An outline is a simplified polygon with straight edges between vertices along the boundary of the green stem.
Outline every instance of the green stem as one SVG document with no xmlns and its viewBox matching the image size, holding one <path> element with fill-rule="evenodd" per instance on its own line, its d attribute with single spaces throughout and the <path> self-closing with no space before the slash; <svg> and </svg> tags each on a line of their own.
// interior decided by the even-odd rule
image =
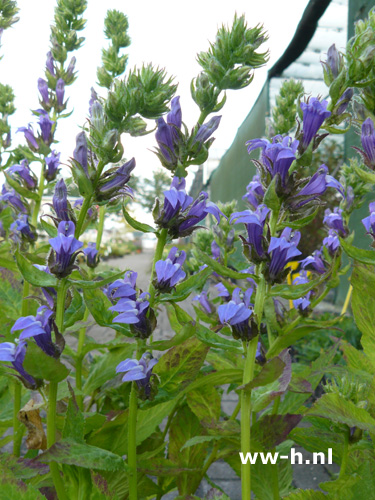
<svg viewBox="0 0 375 500">
<path fill-rule="evenodd" d="M 167 239 L 168 233 L 167 229 L 162 229 L 159 234 L 155 253 L 152 266 L 149 289 L 150 297 L 150 306 L 152 306 L 154 302 L 155 294 L 155 288 L 153 282 L 155 275 L 155 266 L 156 262 L 162 258 L 163 252 Z"/>
<path fill-rule="evenodd" d="M 209 113 L 210 112 L 202 111 L 199 117 L 198 122 L 199 125 L 202 125 L 204 122 Z"/>
<path fill-rule="evenodd" d="M 82 205 L 79 216 L 75 231 L 75 238 L 79 238 L 80 234 L 81 236 L 82 228 L 83 226 L 85 221 L 87 212 L 91 206 L 92 202 L 92 197 L 90 196 L 86 198 L 85 198 Z"/>
<path fill-rule="evenodd" d="M 22 307 L 21 312 L 22 316 L 27 316 L 28 314 L 28 300 L 25 298 L 29 296 L 30 290 L 30 286 L 29 282 L 24 279 L 23 286 L 23 292 Z"/>
<path fill-rule="evenodd" d="M 349 438 L 350 430 L 348 427 L 347 431 L 344 436 L 345 441 L 344 442 L 344 446 L 343 455 L 341 463 L 340 471 L 338 479 L 341 479 L 345 474 L 347 466 L 348 460 L 349 442 Z"/>
<path fill-rule="evenodd" d="M 23 433 L 23 429 L 19 420 L 18 419 L 18 414 L 21 408 L 21 404 L 22 386 L 18 380 L 15 380 L 14 385 L 14 390 L 13 413 L 13 454 L 16 458 L 20 456 L 22 437 Z"/>
<path fill-rule="evenodd" d="M 136 434 L 137 412 L 138 403 L 137 399 L 136 382 L 132 382 L 132 386 L 130 396 L 129 409 L 128 432 L 128 456 L 129 478 L 129 500 L 137 500 L 137 468 L 136 445 Z"/>
<path fill-rule="evenodd" d="M 260 327 L 262 319 L 264 304 L 265 299 L 266 295 L 266 282 L 261 268 L 258 274 L 259 278 L 259 282 L 257 288 L 254 307 L 254 314 L 257 321 L 258 327 Z"/>
<path fill-rule="evenodd" d="M 82 389 L 82 365 L 84 357 L 83 353 L 83 349 L 85 341 L 86 328 L 85 326 L 80 329 L 79 334 L 77 351 L 76 370 L 75 378 L 76 380 L 76 388 L 81 391 Z M 77 403 L 81 411 L 83 411 L 83 396 L 77 393 L 76 400 L 77 398 Z M 84 313 L 83 322 L 87 321 L 89 314 L 88 308 L 86 308 Z"/>
<path fill-rule="evenodd" d="M 96 248 L 99 252 L 100 248 L 103 234 L 104 226 L 104 222 L 106 210 L 106 206 L 104 205 L 100 207 L 99 212 L 99 221 L 97 235 L 96 244 Z"/>
<path fill-rule="evenodd" d="M 37 227 L 38 217 L 41 204 L 45 186 L 44 172 L 43 171 L 44 165 L 42 164 L 40 177 L 39 181 L 38 194 L 39 198 L 35 203 L 32 216 L 31 223 L 35 228 Z"/>
<path fill-rule="evenodd" d="M 244 389 L 241 393 L 241 450 L 244 457 L 251 451 L 251 390 L 246 391 Z M 254 337 L 247 346 L 244 344 L 245 353 L 246 357 L 243 375 L 243 386 L 252 381 L 254 375 L 255 359 L 258 341 L 258 337 Z M 241 464 L 241 478 L 242 500 L 249 500 L 251 497 L 251 465 L 249 461 L 245 464 Z"/>
</svg>

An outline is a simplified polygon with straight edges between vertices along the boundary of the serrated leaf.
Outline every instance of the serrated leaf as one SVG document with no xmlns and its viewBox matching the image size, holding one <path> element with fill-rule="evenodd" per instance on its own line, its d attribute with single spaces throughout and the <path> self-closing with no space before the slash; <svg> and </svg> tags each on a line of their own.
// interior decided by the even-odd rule
<svg viewBox="0 0 375 500">
<path fill-rule="evenodd" d="M 17 249 L 15 255 L 18 267 L 21 273 L 26 281 L 35 286 L 42 287 L 57 287 L 58 281 L 54 276 L 47 273 L 38 269 L 31 264 Z"/>
<path fill-rule="evenodd" d="M 192 412 L 196 415 L 200 422 L 206 422 L 208 423 L 218 421 L 220 416 L 221 406 L 220 407 L 221 399 L 215 387 L 205 385 L 196 390 L 190 391 L 187 395 L 187 403 Z"/>
<path fill-rule="evenodd" d="M 84 417 L 82 413 L 78 407 L 76 402 L 72 396 L 69 400 L 68 406 L 66 414 L 63 432 L 62 437 L 68 439 L 72 439 L 78 443 L 84 443 L 84 438 L 83 440 L 85 425 L 85 421 Z"/>
<path fill-rule="evenodd" d="M 228 350 L 239 353 L 243 354 L 243 348 L 240 342 L 233 340 L 227 339 L 220 336 L 203 325 L 199 324 L 197 327 L 196 335 L 199 340 L 208 346 L 221 349 Z"/>
<path fill-rule="evenodd" d="M 222 276 L 228 277 L 234 279 L 243 279 L 250 278 L 254 279 L 258 283 L 259 279 L 256 275 L 248 273 L 241 273 L 237 271 L 231 269 L 221 264 L 217 261 L 211 258 L 206 254 L 198 250 L 199 257 L 202 262 L 206 264 L 218 274 Z"/>
<path fill-rule="evenodd" d="M 54 382 L 60 382 L 66 378 L 70 371 L 68 368 L 57 359 L 44 353 L 37 345 L 32 342 L 28 342 L 25 359 L 24 358 L 23 366 L 26 371 L 35 378 L 41 379 Z"/>
<path fill-rule="evenodd" d="M 76 280 L 70 279 L 69 282 L 76 287 L 91 290 L 95 289 L 100 288 L 108 284 L 113 282 L 122 277 L 125 271 L 119 271 L 121 272 L 112 273 L 107 277 L 103 279 L 94 281 L 88 280 Z"/>
<path fill-rule="evenodd" d="M 268 187 L 266 191 L 263 199 L 263 203 L 272 210 L 278 210 L 280 207 L 281 203 L 279 198 L 276 193 L 275 188 L 276 190 L 276 185 L 277 177 L 274 177 Z"/>
<path fill-rule="evenodd" d="M 340 242 L 342 247 L 347 255 L 355 260 L 364 264 L 371 265 L 375 265 L 375 251 L 371 250 L 367 250 L 355 247 L 351 245 L 346 241 L 340 237 Z"/>
<path fill-rule="evenodd" d="M 180 284 L 176 286 L 175 291 L 169 294 L 162 294 L 159 299 L 160 302 L 172 301 L 177 302 L 182 301 L 188 298 L 192 292 L 203 287 L 208 277 L 212 274 L 212 270 L 209 267 L 191 276 Z"/>
<path fill-rule="evenodd" d="M 285 284 L 275 285 L 271 288 L 270 296 L 275 297 L 281 297 L 287 299 L 297 299 L 302 297 L 308 293 L 311 290 L 319 285 L 326 278 L 325 274 L 324 277 L 320 277 L 314 280 L 309 281 L 309 283 L 297 285 L 289 285 Z"/>
<path fill-rule="evenodd" d="M 69 306 L 66 310 L 64 314 L 64 332 L 68 328 L 80 321 L 81 321 L 84 316 L 85 311 L 86 307 L 80 294 L 77 290 L 73 289 L 73 298 Z"/>
<path fill-rule="evenodd" d="M 130 226 L 134 229 L 138 231 L 140 231 L 144 233 L 154 233 L 157 231 L 156 230 L 147 224 L 141 223 L 132 218 L 126 210 L 124 206 L 123 205 L 122 210 L 125 219 Z"/>
<path fill-rule="evenodd" d="M 53 225 L 48 223 L 42 218 L 40 218 L 40 223 L 43 229 L 51 238 L 55 238 L 56 237 L 58 233 L 57 228 Z"/>
</svg>

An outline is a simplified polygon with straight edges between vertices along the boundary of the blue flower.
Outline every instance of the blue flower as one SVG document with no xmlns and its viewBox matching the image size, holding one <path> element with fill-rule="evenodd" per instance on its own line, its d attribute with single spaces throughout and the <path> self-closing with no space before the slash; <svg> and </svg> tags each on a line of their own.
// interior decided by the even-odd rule
<svg viewBox="0 0 375 500">
<path fill-rule="evenodd" d="M 11 332 L 23 330 L 19 336 L 20 340 L 24 340 L 33 337 L 38 346 L 47 354 L 50 356 L 57 357 L 61 354 L 56 345 L 52 341 L 51 332 L 54 325 L 53 318 L 53 313 L 47 306 L 42 306 L 38 308 L 36 316 L 28 316 L 19 318 L 12 327 Z"/>
<path fill-rule="evenodd" d="M 362 220 L 362 224 L 363 224 L 366 230 L 367 234 L 371 235 L 375 241 L 375 202 L 371 202 L 369 205 L 369 209 L 370 215 Z"/>
<path fill-rule="evenodd" d="M 48 84 L 43 78 L 39 78 L 38 81 L 38 89 L 42 98 L 41 105 L 48 108 L 50 104 L 48 85 Z"/>
<path fill-rule="evenodd" d="M 27 388 L 32 389 L 36 389 L 41 385 L 41 381 L 34 379 L 31 375 L 27 373 L 23 367 L 23 364 L 26 353 L 27 343 L 22 341 L 16 344 L 9 342 L 5 342 L 0 345 L 0 361 L 4 361 L 12 363 L 12 368 L 18 372 L 21 379 Z"/>
<path fill-rule="evenodd" d="M 323 221 L 327 228 L 333 230 L 343 237 L 347 237 L 348 231 L 345 225 L 342 214 L 343 210 L 335 206 L 333 213 L 330 209 L 325 209 L 325 215 Z"/>
<path fill-rule="evenodd" d="M 53 181 L 56 177 L 59 171 L 60 161 L 60 153 L 57 153 L 57 151 L 53 151 L 45 158 L 45 162 L 46 164 L 44 173 L 45 177 L 45 179 L 49 182 Z"/>
<path fill-rule="evenodd" d="M 126 185 L 130 179 L 132 171 L 136 165 L 134 157 L 117 169 L 112 169 L 104 174 L 99 181 L 96 193 L 97 200 L 101 201 L 115 198 L 116 196 L 125 195 L 133 197 L 133 191 L 130 187 Z"/>
<path fill-rule="evenodd" d="M 32 190 L 36 189 L 37 184 L 37 180 L 35 176 L 32 172 L 29 167 L 28 161 L 24 158 L 19 165 L 14 165 L 8 168 L 6 171 L 9 174 L 17 174 L 18 178 L 22 181 L 22 183 L 27 189 Z"/>
<path fill-rule="evenodd" d="M 87 177 L 89 177 L 88 168 L 88 152 L 86 136 L 84 130 L 76 136 L 76 147 L 73 153 L 73 157 L 75 161 L 77 166 L 84 172 Z"/>
<path fill-rule="evenodd" d="M 281 233 L 280 237 L 272 237 L 268 249 L 268 253 L 270 257 L 270 262 L 267 271 L 267 277 L 272 283 L 277 282 L 283 279 L 288 270 L 285 270 L 285 265 L 301 253 L 297 248 L 301 235 L 298 231 L 293 233 L 291 228 L 286 227 Z"/>
<path fill-rule="evenodd" d="M 3 203 L 11 205 L 13 208 L 22 213 L 26 214 L 28 213 L 28 209 L 27 208 L 21 199 L 19 194 L 13 189 L 8 189 L 5 184 L 3 184 L 0 198 L 0 202 Z"/>
<path fill-rule="evenodd" d="M 65 83 L 63 79 L 59 78 L 56 83 L 56 96 L 57 106 L 60 110 L 64 109 L 64 103 Z"/>
<path fill-rule="evenodd" d="M 230 294 L 227 289 L 222 283 L 219 283 L 215 285 L 216 290 L 217 288 L 218 296 L 228 300 L 229 296 L 230 298 Z"/>
<path fill-rule="evenodd" d="M 221 250 L 219 246 L 215 240 L 213 240 L 211 244 L 211 253 L 214 259 L 219 261 L 221 256 Z"/>
<path fill-rule="evenodd" d="M 35 137 L 33 129 L 31 125 L 30 123 L 27 127 L 22 127 L 18 128 L 16 132 L 23 132 L 26 140 L 29 146 L 32 151 L 36 151 L 39 149 L 39 145 Z"/>
<path fill-rule="evenodd" d="M 259 205 L 256 210 L 257 211 L 246 210 L 242 212 L 236 212 L 231 215 L 230 222 L 235 221 L 235 224 L 244 223 L 248 234 L 247 240 L 241 238 L 248 256 L 251 261 L 256 262 L 260 262 L 266 258 L 265 241 L 263 237 L 264 226 L 267 216 L 270 211 L 269 208 L 264 205 Z"/>
<path fill-rule="evenodd" d="M 326 271 L 326 267 L 323 258 L 322 250 L 321 249 L 319 250 L 315 250 L 312 255 L 307 257 L 301 261 L 301 265 L 303 269 L 312 269 L 318 273 L 319 274 L 324 274 Z"/>
<path fill-rule="evenodd" d="M 50 308 L 52 311 L 55 307 L 55 301 L 57 297 L 57 291 L 52 287 L 42 287 L 41 289 L 44 296 L 47 302 L 49 310 Z M 46 273 L 51 275 L 51 273 L 47 265 L 42 265 L 34 264 L 34 267 Z"/>
<path fill-rule="evenodd" d="M 27 242 L 31 243 L 36 241 L 37 235 L 34 227 L 29 225 L 28 215 L 23 214 L 11 224 L 10 229 L 14 233 L 14 237 L 16 241 L 20 242 L 21 239 Z"/>
<path fill-rule="evenodd" d="M 253 322 L 248 320 L 254 311 L 249 308 L 253 306 L 250 301 L 253 289 L 249 288 L 244 294 L 240 288 L 236 288 L 232 294 L 232 299 L 228 302 L 219 306 L 218 309 L 218 313 L 221 324 L 229 324 L 232 328 L 232 334 L 235 339 L 240 339 L 244 341 L 248 341 L 258 334 L 258 330 Z"/>
<path fill-rule="evenodd" d="M 52 203 L 56 216 L 59 221 L 72 221 L 72 211 L 69 204 L 68 199 L 68 194 L 66 185 L 63 179 L 60 179 L 56 184 L 54 194 L 52 199 Z"/>
<path fill-rule="evenodd" d="M 208 314 L 209 315 L 213 314 L 215 311 L 215 309 L 211 302 L 209 301 L 207 292 L 203 291 L 200 294 L 196 295 L 193 299 L 193 301 L 198 301 L 200 306 L 204 313 Z"/>
<path fill-rule="evenodd" d="M 307 149 L 307 148 L 319 130 L 325 120 L 331 116 L 331 112 L 327 111 L 328 101 L 326 100 L 321 101 L 317 98 L 313 97 L 306 102 L 302 102 L 300 106 L 303 112 L 303 120 L 302 143 L 303 150 Z"/>
<path fill-rule="evenodd" d="M 127 271 L 123 279 L 117 280 L 108 286 L 104 291 L 107 296 L 112 302 L 116 299 L 123 298 L 128 298 L 132 300 L 136 300 L 136 282 L 138 274 L 132 271 Z"/>
<path fill-rule="evenodd" d="M 144 339 L 148 338 L 152 333 L 156 326 L 156 317 L 154 312 L 150 307 L 149 299 L 150 295 L 147 293 L 141 293 L 139 297 L 136 300 L 132 300 L 128 298 L 121 298 L 117 303 L 117 304 L 109 308 L 109 310 L 120 313 L 113 320 L 114 323 L 122 323 L 131 325 L 131 330 L 135 336 Z"/>
<path fill-rule="evenodd" d="M 55 76 L 56 75 L 55 70 L 54 59 L 50 50 L 47 54 L 46 67 L 47 71 L 49 72 L 51 76 Z"/>
<path fill-rule="evenodd" d="M 375 134 L 373 121 L 369 118 L 367 118 L 362 125 L 361 141 L 364 151 L 364 156 L 365 162 L 368 167 L 373 169 L 375 166 Z"/>
<path fill-rule="evenodd" d="M 54 251 L 49 258 L 49 267 L 51 272 L 59 278 L 67 277 L 72 271 L 72 270 L 77 268 L 75 262 L 79 249 L 84 245 L 74 237 L 75 226 L 73 222 L 69 221 L 61 221 L 58 226 L 58 236 L 49 240 L 49 242 Z"/>
<path fill-rule="evenodd" d="M 309 291 L 305 296 L 297 299 L 293 300 L 293 304 L 296 309 L 303 314 L 307 314 L 308 310 L 309 307 L 311 303 L 310 299 L 313 291 Z M 305 284 L 309 283 L 309 280 L 307 276 L 307 272 L 305 271 L 301 271 L 299 275 L 293 281 L 293 285 L 298 285 Z"/>
<path fill-rule="evenodd" d="M 221 120 L 221 116 L 215 116 L 210 119 L 206 124 L 202 124 L 199 128 L 193 140 L 192 145 L 198 143 L 201 147 L 211 136 L 217 129 L 219 126 Z"/>
<path fill-rule="evenodd" d="M 208 194 L 202 191 L 195 201 L 185 192 L 186 180 L 174 176 L 170 189 L 164 192 L 164 205 L 161 210 L 158 203 L 154 211 L 155 215 L 155 221 L 160 227 L 167 228 L 171 237 L 174 238 L 190 235 L 194 230 L 199 228 L 197 224 L 203 220 L 209 213 L 215 216 L 216 220 L 220 222 L 220 215 L 223 215 L 216 205 L 208 200 Z"/>
<path fill-rule="evenodd" d="M 337 234 L 332 228 L 329 232 L 328 236 L 323 240 L 323 246 L 327 248 L 331 256 L 333 256 L 336 254 L 340 247 L 340 242 L 339 238 Z"/>
<path fill-rule="evenodd" d="M 155 264 L 156 279 L 154 283 L 156 288 L 164 292 L 169 291 L 175 287 L 177 283 L 186 277 L 186 273 L 182 270 L 182 266 L 185 261 L 186 257 L 185 251 L 179 252 L 177 247 L 173 247 L 170 251 L 166 260 L 158 260 Z"/>
<path fill-rule="evenodd" d="M 151 399 L 153 387 L 151 383 L 151 378 L 156 376 L 151 373 L 158 361 L 154 358 L 150 352 L 144 353 L 139 361 L 135 359 L 127 359 L 119 364 L 116 368 L 116 373 L 125 373 L 122 379 L 123 382 L 130 381 L 136 381 L 142 399 Z"/>
<path fill-rule="evenodd" d="M 93 268 L 97 267 L 97 266 L 99 262 L 98 254 L 98 250 L 96 248 L 96 244 L 93 242 L 89 242 L 87 246 L 83 251 L 83 252 L 86 257 L 86 262 L 88 267 Z"/>
<path fill-rule="evenodd" d="M 37 110 L 39 114 L 39 119 L 38 123 L 41 131 L 41 137 L 43 141 L 46 145 L 50 145 L 53 139 L 53 134 L 52 129 L 55 122 L 50 119 L 48 114 L 45 110 L 41 109 Z"/>
<path fill-rule="evenodd" d="M 254 210 L 262 203 L 265 192 L 263 187 L 260 181 L 259 175 L 254 175 L 252 181 L 248 185 L 246 189 L 246 194 L 241 198 L 246 201 L 247 201 Z"/>
</svg>

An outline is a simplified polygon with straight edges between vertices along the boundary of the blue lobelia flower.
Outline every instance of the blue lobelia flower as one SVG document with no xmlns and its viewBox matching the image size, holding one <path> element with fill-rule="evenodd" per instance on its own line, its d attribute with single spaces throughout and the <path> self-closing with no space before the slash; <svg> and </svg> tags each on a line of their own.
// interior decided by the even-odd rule
<svg viewBox="0 0 375 500">
<path fill-rule="evenodd" d="M 319 130 L 325 120 L 331 116 L 331 112 L 327 110 L 328 102 L 327 100 L 320 101 L 318 98 L 312 97 L 306 102 L 301 102 L 300 106 L 302 110 L 303 114 L 302 147 L 305 151 Z"/>
<path fill-rule="evenodd" d="M 296 248 L 300 240 L 301 234 L 297 231 L 293 233 L 291 228 L 287 227 L 281 233 L 280 237 L 271 237 L 270 244 L 268 248 L 268 253 L 270 257 L 270 261 L 267 270 L 267 279 L 272 283 L 282 281 L 289 270 L 285 268 L 286 264 L 302 253 Z"/>
<path fill-rule="evenodd" d="M 201 309 L 205 313 L 209 315 L 213 314 L 215 312 L 215 308 L 211 302 L 209 301 L 207 292 L 203 291 L 200 294 L 196 295 L 193 299 L 193 301 L 198 301 Z"/>
<path fill-rule="evenodd" d="M 89 242 L 87 246 L 83 251 L 83 252 L 86 257 L 86 262 L 88 267 L 93 268 L 97 267 L 97 266 L 99 262 L 98 251 L 96 248 L 96 243 L 94 242 Z"/>
<path fill-rule="evenodd" d="M 127 271 L 123 279 L 117 280 L 111 284 L 103 290 L 107 297 L 113 302 L 117 299 L 122 298 L 128 298 L 132 300 L 136 300 L 136 287 L 137 273 L 132 271 Z"/>
<path fill-rule="evenodd" d="M 362 224 L 363 224 L 366 230 L 367 234 L 371 235 L 374 240 L 375 240 L 375 202 L 371 202 L 369 205 L 369 209 L 370 215 L 362 220 Z"/>
<path fill-rule="evenodd" d="M 343 214 L 343 210 L 336 206 L 332 212 L 329 208 L 325 210 L 325 214 L 323 222 L 328 229 L 333 230 L 341 236 L 345 238 L 348 234 L 348 231 L 344 222 L 342 214 Z"/>
<path fill-rule="evenodd" d="M 240 339 L 244 341 L 249 341 L 259 333 L 255 323 L 249 320 L 253 312 L 252 305 L 250 301 L 253 289 L 249 288 L 244 294 L 240 288 L 236 288 L 232 294 L 232 299 L 228 302 L 219 306 L 218 309 L 218 313 L 221 324 L 227 324 L 231 326 L 232 330 L 232 334 L 235 339 Z"/>
<path fill-rule="evenodd" d="M 198 143 L 200 147 L 205 143 L 218 128 L 221 120 L 221 116 L 215 116 L 210 119 L 207 123 L 201 125 L 198 130 L 193 140 L 192 145 L 196 144 Z"/>
<path fill-rule="evenodd" d="M 335 231 L 331 229 L 329 232 L 328 236 L 323 240 L 323 246 L 327 248 L 331 256 L 334 256 L 340 248 L 340 241 L 336 231 Z"/>
<path fill-rule="evenodd" d="M 265 177 L 270 176 L 271 180 L 277 175 L 280 177 L 281 187 L 285 188 L 288 182 L 289 176 L 288 171 L 296 157 L 296 152 L 298 147 L 299 141 L 295 140 L 288 136 L 284 137 L 280 135 L 276 135 L 271 142 L 266 139 L 259 139 L 251 140 L 246 143 L 248 147 L 248 153 L 256 149 L 261 148 L 262 150 L 260 160 L 261 164 L 257 163 L 261 168 Z"/>
<path fill-rule="evenodd" d="M 50 119 L 49 116 L 48 112 L 47 112 L 43 109 L 38 109 L 37 112 L 39 113 L 39 117 L 38 124 L 40 128 L 42 141 L 47 145 L 50 145 L 53 139 L 53 125 L 56 123 Z"/>
<path fill-rule="evenodd" d="M 34 379 L 29 373 L 27 373 L 23 367 L 23 364 L 26 353 L 27 344 L 25 341 L 21 341 L 17 344 L 9 342 L 5 342 L 0 344 L 0 361 L 10 362 L 13 369 L 19 373 L 20 377 L 18 377 L 24 384 L 27 388 L 35 390 L 41 385 L 42 381 Z"/>
<path fill-rule="evenodd" d="M 30 169 L 29 166 L 28 161 L 25 159 L 20 162 L 20 165 L 14 165 L 8 168 L 6 171 L 7 174 L 17 174 L 17 176 L 21 181 L 24 187 L 29 190 L 34 190 L 37 186 L 37 179 Z"/>
<path fill-rule="evenodd" d="M 61 154 L 56 151 L 52 151 L 45 159 L 45 172 L 44 170 L 45 179 L 49 182 L 53 181 L 56 177 L 59 171 L 60 161 L 60 155 Z"/>
<path fill-rule="evenodd" d="M 56 83 L 56 90 L 55 88 L 56 96 L 57 106 L 60 110 L 64 109 L 64 101 L 65 87 L 65 83 L 63 79 L 59 78 Z"/>
<path fill-rule="evenodd" d="M 185 278 L 186 274 L 182 268 L 186 258 L 186 255 L 185 251 L 178 251 L 178 247 L 172 247 L 166 260 L 160 260 L 155 263 L 156 278 L 154 282 L 155 288 L 164 292 L 171 291 L 175 287 L 177 283 Z"/>
<path fill-rule="evenodd" d="M 31 243 L 36 241 L 37 235 L 34 227 L 29 225 L 28 215 L 23 214 L 11 224 L 10 229 L 14 234 L 15 239 L 18 243 L 22 240 Z"/>
<path fill-rule="evenodd" d="M 191 235 L 190 234 L 201 226 L 195 226 L 204 219 L 209 213 L 215 216 L 216 219 L 219 223 L 222 213 L 215 204 L 209 201 L 207 193 L 201 192 L 196 200 L 187 194 L 185 189 L 186 185 L 186 181 L 182 178 L 174 177 L 170 189 L 164 192 L 165 199 L 163 208 L 161 208 L 157 200 L 154 211 L 155 222 L 162 228 L 167 228 L 170 236 L 174 238 Z"/>
<path fill-rule="evenodd" d="M 112 321 L 116 323 L 122 323 L 131 325 L 131 330 L 134 335 L 142 339 L 148 338 L 152 333 L 156 326 L 156 317 L 154 312 L 150 307 L 149 299 L 150 295 L 147 293 L 141 293 L 135 301 L 128 298 L 121 298 L 117 303 L 117 304 L 109 308 L 109 310 L 120 313 Z"/>
<path fill-rule="evenodd" d="M 326 266 L 323 257 L 322 249 L 318 250 L 315 250 L 312 255 L 307 257 L 301 261 L 301 265 L 303 269 L 311 269 L 318 273 L 319 274 L 323 274 L 327 271 Z"/>
<path fill-rule="evenodd" d="M 55 288 L 53 287 L 42 287 L 41 289 L 44 296 L 47 302 L 48 306 L 49 309 L 53 310 L 55 307 L 55 302 L 57 298 L 57 292 Z M 34 267 L 46 273 L 51 275 L 51 273 L 47 265 L 42 265 L 34 264 Z"/>
<path fill-rule="evenodd" d="M 61 354 L 61 350 L 52 341 L 51 333 L 54 326 L 53 313 L 47 306 L 42 306 L 38 308 L 36 316 L 28 316 L 19 318 L 12 327 L 11 332 L 23 330 L 19 336 L 20 340 L 24 340 L 33 337 L 38 346 L 47 354 L 50 356 L 57 357 Z"/>
<path fill-rule="evenodd" d="M 305 296 L 297 299 L 293 300 L 293 304 L 295 308 L 296 309 L 302 314 L 306 314 L 308 313 L 308 309 L 311 303 L 310 299 L 313 291 L 309 291 Z M 305 271 L 301 271 L 299 275 L 293 281 L 293 285 L 298 285 L 305 284 L 309 283 L 309 280 L 307 276 L 307 272 Z"/>
<path fill-rule="evenodd" d="M 112 169 L 104 174 L 100 179 L 96 193 L 96 197 L 98 201 L 112 199 L 118 196 L 123 195 L 133 197 L 133 191 L 130 187 L 126 185 L 130 179 L 132 170 L 136 167 L 135 158 L 133 158 L 117 169 Z"/>
<path fill-rule="evenodd" d="M 51 76 L 56 76 L 55 69 L 55 62 L 51 51 L 50 50 L 47 54 L 46 67 L 47 70 Z"/>
<path fill-rule="evenodd" d="M 68 194 L 66 185 L 64 180 L 60 179 L 56 184 L 54 194 L 52 199 L 52 203 L 54 211 L 55 211 L 56 217 L 59 221 L 71 221 L 73 218 L 73 214 L 72 210 L 68 201 Z"/>
<path fill-rule="evenodd" d="M 77 166 L 84 172 L 87 177 L 89 177 L 88 166 L 88 150 L 86 136 L 85 131 L 81 131 L 76 137 L 76 147 L 73 153 L 73 157 Z"/>
<path fill-rule="evenodd" d="M 43 107 L 49 109 L 50 107 L 50 102 L 48 84 L 43 78 L 39 78 L 38 81 L 38 89 L 42 99 L 41 104 Z"/>
<path fill-rule="evenodd" d="M 27 127 L 22 127 L 18 128 L 16 132 L 23 132 L 26 140 L 29 146 L 32 151 L 36 151 L 39 149 L 39 145 L 36 138 L 35 137 L 33 129 L 31 125 L 29 123 Z"/>
<path fill-rule="evenodd" d="M 29 212 L 27 208 L 21 199 L 20 195 L 13 189 L 8 189 L 5 184 L 3 184 L 1 193 L 0 198 L 0 203 L 3 204 L 12 206 L 16 211 L 26 214 Z"/>
<path fill-rule="evenodd" d="M 336 107 L 336 112 L 335 110 L 336 115 L 340 116 L 342 114 L 346 111 L 352 98 L 354 94 L 354 90 L 353 88 L 349 88 L 345 90 L 345 91 L 342 95 L 337 102 Z"/>
<path fill-rule="evenodd" d="M 211 253 L 214 259 L 220 261 L 221 254 L 221 250 L 219 246 L 215 240 L 213 240 L 211 244 Z"/>
<path fill-rule="evenodd" d="M 230 222 L 235 221 L 235 224 L 244 223 L 248 234 L 247 239 L 241 237 L 244 247 L 245 254 L 249 259 L 250 261 L 258 263 L 266 259 L 267 255 L 265 248 L 265 239 L 263 235 L 266 218 L 270 210 L 266 205 L 259 205 L 255 211 L 247 210 L 240 212 L 236 212 L 231 215 Z"/>
<path fill-rule="evenodd" d="M 227 289 L 223 284 L 224 283 L 219 283 L 215 285 L 215 287 L 217 290 L 218 296 L 223 298 L 224 300 L 228 299 L 229 301 L 230 294 Z"/>
<path fill-rule="evenodd" d="M 241 198 L 244 200 L 255 210 L 262 203 L 265 192 L 263 187 L 260 181 L 259 175 L 254 175 L 252 181 L 248 184 L 246 190 L 246 194 Z"/>
<path fill-rule="evenodd" d="M 148 352 L 144 353 L 139 361 L 135 359 L 127 359 L 119 364 L 116 368 L 116 373 L 126 373 L 122 378 L 122 381 L 136 381 L 141 398 L 142 399 L 152 399 L 153 387 L 151 381 L 152 377 L 156 377 L 152 373 L 153 368 L 157 363 L 159 361 L 152 357 L 151 353 Z"/>
<path fill-rule="evenodd" d="M 373 121 L 369 117 L 362 123 L 361 140 L 362 146 L 364 151 L 362 152 L 363 158 L 364 156 L 365 163 L 369 168 L 374 169 L 375 165 L 375 133 Z"/>
<path fill-rule="evenodd" d="M 75 226 L 73 222 L 69 221 L 61 221 L 58 226 L 58 236 L 48 240 L 53 250 L 48 259 L 48 263 L 51 273 L 56 275 L 59 278 L 67 277 L 76 267 L 75 262 L 79 249 L 84 245 L 74 237 Z"/>
</svg>

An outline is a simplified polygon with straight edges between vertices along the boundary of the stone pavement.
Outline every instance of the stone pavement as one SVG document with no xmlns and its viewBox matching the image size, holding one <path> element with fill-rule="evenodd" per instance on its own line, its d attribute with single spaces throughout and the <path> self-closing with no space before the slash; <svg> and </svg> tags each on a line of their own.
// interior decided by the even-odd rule
<svg viewBox="0 0 375 500">
<path fill-rule="evenodd" d="M 301 464 L 303 465 L 295 465 L 293 469 L 293 483 L 296 488 L 309 489 L 319 489 L 319 483 L 330 480 L 331 478 L 331 473 L 339 471 L 336 465 L 329 466 Z M 130 269 L 138 273 L 137 285 L 144 290 L 147 290 L 149 277 L 151 269 L 152 252 L 142 252 L 144 253 L 128 255 L 122 258 L 108 260 L 105 264 L 121 269 Z M 241 500 L 241 490 L 240 481 L 238 477 L 234 472 L 225 462 L 220 461 L 213 464 L 208 471 L 208 475 L 212 481 L 223 489 L 232 500 Z M 158 326 L 154 334 L 155 340 L 169 339 L 173 334 L 165 311 L 161 310 L 158 317 Z M 89 334 L 98 341 L 105 342 L 114 337 L 113 329 L 104 329 L 96 325 L 90 328 Z M 238 400 L 237 394 L 233 392 L 225 393 L 222 400 L 222 411 L 229 415 L 233 412 Z M 196 494 L 197 496 L 203 497 L 211 487 L 204 480 Z M 295 450 L 303 452 L 304 459 L 309 459 L 312 464 L 312 454 L 297 446 Z M 177 496 L 177 493 L 172 493 L 163 497 L 163 500 L 171 500 Z"/>
</svg>

